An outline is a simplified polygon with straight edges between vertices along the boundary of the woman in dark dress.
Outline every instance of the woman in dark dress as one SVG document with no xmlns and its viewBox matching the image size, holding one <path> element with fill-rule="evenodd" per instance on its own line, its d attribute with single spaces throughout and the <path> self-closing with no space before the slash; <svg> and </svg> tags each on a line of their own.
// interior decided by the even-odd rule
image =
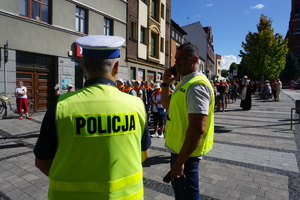
<svg viewBox="0 0 300 200">
<path fill-rule="evenodd" d="M 252 91 L 251 84 L 249 84 L 250 80 L 249 82 L 247 75 L 246 77 L 245 75 L 241 84 L 241 100 L 240 107 L 244 110 L 250 110 L 251 108 L 252 103 L 251 98 Z"/>
</svg>

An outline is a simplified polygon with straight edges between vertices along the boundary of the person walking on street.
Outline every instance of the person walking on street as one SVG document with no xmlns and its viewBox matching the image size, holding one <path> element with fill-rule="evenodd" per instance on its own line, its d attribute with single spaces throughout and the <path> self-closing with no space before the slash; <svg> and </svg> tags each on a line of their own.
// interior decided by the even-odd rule
<svg viewBox="0 0 300 200">
<path fill-rule="evenodd" d="M 217 111 L 221 111 L 224 112 L 225 106 L 225 101 L 226 91 L 226 87 L 223 82 L 224 81 L 220 80 L 216 87 L 217 87 L 217 91 L 219 94 L 217 105 Z"/>
<path fill-rule="evenodd" d="M 277 80 L 277 84 L 276 95 L 276 100 L 279 101 L 281 100 L 281 93 L 282 87 L 282 83 L 279 78 L 275 79 Z"/>
<path fill-rule="evenodd" d="M 252 106 L 252 101 L 251 97 L 252 91 L 250 83 L 250 81 L 249 81 L 247 76 L 245 76 L 244 75 L 243 80 L 240 87 L 241 91 L 241 100 L 240 107 L 244 110 L 250 110 Z"/>
<path fill-rule="evenodd" d="M 176 77 L 171 74 L 170 68 L 166 70 L 163 76 L 162 91 L 162 102 L 164 107 L 169 110 L 165 131 L 165 140 L 167 148 L 171 151 L 171 167 L 170 176 L 175 194 L 175 200 L 181 200 L 185 199 L 194 200 L 200 200 L 199 175 L 199 164 L 201 156 L 209 152 L 213 148 L 214 132 L 214 92 L 211 84 L 207 77 L 199 71 L 199 56 L 198 50 L 192 43 L 187 43 L 178 47 L 175 57 L 176 61 L 176 67 L 178 74 L 182 76 L 182 81 L 175 88 L 174 93 L 170 94 L 169 85 Z"/>
<path fill-rule="evenodd" d="M 276 101 L 277 95 L 276 97 L 277 84 L 277 80 L 275 79 L 273 80 L 272 81 L 271 86 L 273 98 L 273 101 Z"/>
<path fill-rule="evenodd" d="M 153 119 L 154 133 L 149 136 L 154 137 L 163 138 L 164 136 L 164 125 L 165 109 L 162 105 L 161 98 L 161 93 L 162 91 L 160 86 L 157 82 L 155 85 L 154 83 L 154 91 L 151 96 L 151 100 Z M 159 127 L 159 131 L 158 129 Z"/>
<path fill-rule="evenodd" d="M 15 92 L 16 100 L 17 110 L 19 114 L 19 120 L 22 120 L 22 111 L 23 109 L 26 117 L 26 119 L 31 119 L 33 118 L 29 117 L 28 110 L 28 103 L 27 92 L 27 88 L 24 86 L 22 81 L 17 81 L 17 87 L 15 88 Z"/>
<path fill-rule="evenodd" d="M 236 80 L 233 80 L 231 90 L 231 97 L 232 103 L 236 102 L 236 101 L 238 94 L 238 83 L 237 85 Z"/>
<path fill-rule="evenodd" d="M 142 162 L 148 157 L 148 149 L 151 142 L 148 130 L 146 126 L 146 115 L 144 105 L 141 99 L 120 91 L 115 86 L 115 81 L 117 77 L 120 63 L 120 48 L 125 41 L 122 37 L 97 35 L 91 35 L 76 39 L 77 45 L 83 48 L 82 66 L 86 73 L 87 79 L 83 89 L 60 95 L 54 106 L 49 107 L 43 120 L 40 134 L 33 152 L 36 157 L 35 164 L 45 175 L 49 176 L 49 182 L 48 199 L 55 200 L 67 199 L 78 200 L 92 200 L 99 199 L 103 200 L 122 199 L 143 199 L 143 183 Z"/>
</svg>

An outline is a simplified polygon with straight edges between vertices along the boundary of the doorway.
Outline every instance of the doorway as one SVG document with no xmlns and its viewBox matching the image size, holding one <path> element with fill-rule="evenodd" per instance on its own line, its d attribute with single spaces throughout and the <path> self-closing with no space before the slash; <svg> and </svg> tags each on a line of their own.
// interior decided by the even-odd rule
<svg viewBox="0 0 300 200">
<path fill-rule="evenodd" d="M 23 85 L 27 87 L 27 93 L 28 99 L 34 99 L 33 103 L 34 103 L 36 111 L 37 110 L 46 110 L 47 106 L 47 93 L 48 77 L 48 73 L 42 72 L 35 72 L 21 71 L 17 71 L 16 76 L 16 81 L 23 81 Z"/>
</svg>

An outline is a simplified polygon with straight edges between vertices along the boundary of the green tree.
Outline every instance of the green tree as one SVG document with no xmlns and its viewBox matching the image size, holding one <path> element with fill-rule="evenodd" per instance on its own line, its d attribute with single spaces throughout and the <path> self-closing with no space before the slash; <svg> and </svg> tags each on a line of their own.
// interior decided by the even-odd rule
<svg viewBox="0 0 300 200">
<path fill-rule="evenodd" d="M 227 77 L 228 75 L 228 70 L 224 69 L 222 69 L 221 72 L 221 76 L 223 77 Z"/>
<path fill-rule="evenodd" d="M 288 50 L 287 44 L 287 40 L 284 40 L 282 35 L 278 33 L 274 34 L 274 29 L 271 29 L 272 21 L 265 16 L 261 15 L 259 24 L 257 26 L 258 32 L 253 33 L 249 32 L 246 37 L 244 42 L 242 42 L 242 46 L 245 51 L 240 51 L 240 55 L 239 55 L 242 59 L 243 64 L 247 69 L 247 71 L 251 71 L 255 77 L 261 77 L 263 82 L 265 77 L 270 79 L 278 77 L 282 70 L 284 69 L 286 61 L 286 57 Z"/>
<path fill-rule="evenodd" d="M 233 70 L 237 70 L 238 68 L 238 63 L 237 65 L 234 61 L 233 64 L 232 62 L 229 68 L 229 70 L 232 74 Z"/>
<path fill-rule="evenodd" d="M 238 70 L 238 66 L 240 66 L 234 62 L 232 62 L 229 68 L 229 71 L 233 77 L 233 72 L 234 70 Z M 236 77 L 236 76 L 235 75 L 235 77 Z"/>
</svg>

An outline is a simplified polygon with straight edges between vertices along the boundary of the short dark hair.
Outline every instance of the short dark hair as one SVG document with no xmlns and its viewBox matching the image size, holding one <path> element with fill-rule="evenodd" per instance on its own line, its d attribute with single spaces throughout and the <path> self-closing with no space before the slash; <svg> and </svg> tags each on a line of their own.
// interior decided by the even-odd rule
<svg viewBox="0 0 300 200">
<path fill-rule="evenodd" d="M 185 43 L 181 45 L 177 48 L 177 50 L 181 50 L 181 49 L 185 50 L 185 51 L 189 57 L 199 56 L 199 52 L 197 47 L 190 42 L 186 43 Z"/>
</svg>

